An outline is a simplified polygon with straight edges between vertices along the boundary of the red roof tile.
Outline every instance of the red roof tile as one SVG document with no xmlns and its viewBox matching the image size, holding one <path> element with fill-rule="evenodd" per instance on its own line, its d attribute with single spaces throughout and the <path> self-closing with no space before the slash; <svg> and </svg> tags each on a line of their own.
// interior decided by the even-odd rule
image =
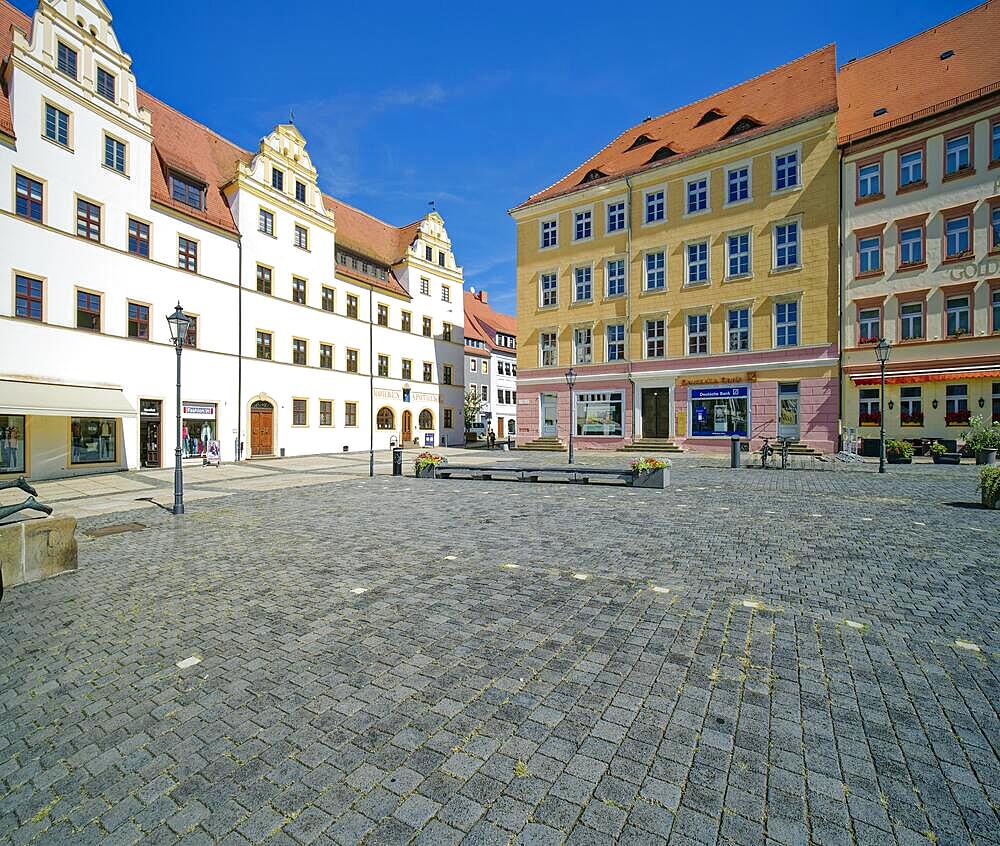
<svg viewBox="0 0 1000 846">
<path fill-rule="evenodd" d="M 465 337 L 485 342 L 490 350 L 507 352 L 513 354 L 513 350 L 507 347 L 500 347 L 495 341 L 497 331 L 516 336 L 516 319 L 511 316 L 497 312 L 479 297 L 482 293 L 477 294 L 466 290 L 463 295 L 464 299 L 465 327 Z M 482 355 L 482 350 L 472 348 L 476 352 Z"/>
<path fill-rule="evenodd" d="M 835 47 L 831 44 L 752 79 L 655 118 L 648 119 L 620 134 L 603 149 L 553 185 L 535 194 L 516 208 L 523 208 L 543 200 L 578 190 L 590 181 L 612 179 L 658 166 L 663 159 L 653 159 L 666 146 L 663 157 L 679 160 L 701 152 L 731 144 L 810 117 L 835 111 L 837 103 Z M 738 121 L 747 118 L 763 125 L 726 138 Z M 651 141 L 635 146 L 634 142 L 641 135 L 647 135 Z M 716 119 L 703 120 L 712 109 L 722 114 Z"/>
<path fill-rule="evenodd" d="M 16 27 L 26 35 L 30 35 L 32 19 L 8 3 L 0 1 L 0 67 L 10 55 L 13 41 L 12 28 Z M 0 133 L 15 138 L 8 92 L 3 84 L 2 76 L 0 76 Z"/>
<path fill-rule="evenodd" d="M 993 0 L 874 54 L 849 62 L 841 67 L 838 78 L 839 107 L 838 126 L 841 143 L 908 123 L 958 104 L 953 101 L 989 86 L 1000 90 L 1000 2 Z M 885 108 L 886 114 L 875 116 L 874 111 Z M 949 51 L 954 51 L 952 56 L 941 59 Z"/>
<path fill-rule="evenodd" d="M 416 237 L 421 221 L 417 221 L 403 227 L 395 227 L 339 200 L 324 194 L 324 204 L 327 209 L 333 209 L 337 231 L 337 241 L 346 248 L 374 259 L 388 267 L 399 263 Z"/>
</svg>

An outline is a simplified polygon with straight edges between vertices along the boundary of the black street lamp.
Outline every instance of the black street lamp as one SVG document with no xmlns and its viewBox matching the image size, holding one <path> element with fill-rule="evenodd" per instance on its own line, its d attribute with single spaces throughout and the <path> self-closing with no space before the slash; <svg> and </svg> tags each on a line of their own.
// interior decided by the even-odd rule
<svg viewBox="0 0 1000 846">
<path fill-rule="evenodd" d="M 176 405 L 176 436 L 174 486 L 174 502 L 172 513 L 176 515 L 184 514 L 183 493 L 182 460 L 181 431 L 181 352 L 193 319 L 184 313 L 179 302 L 174 312 L 166 318 L 170 329 L 171 339 L 175 347 L 177 360 Z"/>
<path fill-rule="evenodd" d="M 573 432 L 575 423 L 574 418 L 574 403 L 573 390 L 577 377 L 575 370 L 571 367 L 565 374 L 565 379 L 569 389 L 569 404 L 570 408 L 569 417 L 568 464 L 574 464 Z"/>
<path fill-rule="evenodd" d="M 880 385 L 880 440 L 879 473 L 885 473 L 885 427 L 884 423 L 885 405 L 885 366 L 891 351 L 891 346 L 885 338 L 881 338 L 875 348 L 875 353 L 880 365 L 881 376 Z"/>
</svg>

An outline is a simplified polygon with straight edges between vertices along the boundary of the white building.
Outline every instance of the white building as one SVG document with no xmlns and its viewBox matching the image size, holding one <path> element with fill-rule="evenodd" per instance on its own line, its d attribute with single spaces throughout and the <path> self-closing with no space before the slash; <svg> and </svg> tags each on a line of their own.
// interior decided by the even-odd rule
<svg viewBox="0 0 1000 846">
<path fill-rule="evenodd" d="M 478 392 L 481 398 L 480 421 L 500 439 L 516 434 L 516 318 L 496 312 L 490 307 L 486 291 L 471 289 L 464 294 L 465 328 L 465 382 L 468 391 Z"/>
<path fill-rule="evenodd" d="M 250 153 L 138 89 L 129 58 L 119 47 L 106 6 L 98 0 L 45 0 L 31 20 L 0 0 L 0 166 L 10 190 L 0 192 L 0 259 L 12 293 L 0 299 L 0 473 L 37 477 L 170 464 L 175 446 L 175 356 L 166 319 L 178 302 L 196 319 L 182 357 L 182 450 L 196 461 L 218 440 L 223 459 L 334 452 L 387 448 L 393 440 L 431 445 L 461 442 L 463 319 L 459 297 L 464 281 L 438 213 L 399 229 L 321 193 L 303 137 L 293 125 L 279 125 Z"/>
</svg>

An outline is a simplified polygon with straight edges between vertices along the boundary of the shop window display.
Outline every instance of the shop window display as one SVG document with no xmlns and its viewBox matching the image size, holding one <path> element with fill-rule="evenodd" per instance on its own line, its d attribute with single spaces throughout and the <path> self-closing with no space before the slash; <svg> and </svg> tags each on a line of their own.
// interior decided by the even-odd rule
<svg viewBox="0 0 1000 846">
<path fill-rule="evenodd" d="M 216 405 L 209 403 L 182 403 L 182 424 L 181 435 L 182 457 L 187 458 L 195 458 L 205 456 L 209 450 L 209 444 L 217 438 L 218 429 L 216 422 Z"/>
<path fill-rule="evenodd" d="M 25 473 L 25 416 L 0 415 L 0 473 Z"/>
<path fill-rule="evenodd" d="M 117 461 L 117 421 L 112 418 L 75 417 L 71 419 L 71 454 L 70 459 L 72 464 L 113 463 Z"/>
<path fill-rule="evenodd" d="M 623 394 L 619 392 L 609 392 L 605 393 L 582 393 L 576 395 L 576 435 L 581 436 L 602 436 L 621 437 L 623 433 Z"/>
</svg>

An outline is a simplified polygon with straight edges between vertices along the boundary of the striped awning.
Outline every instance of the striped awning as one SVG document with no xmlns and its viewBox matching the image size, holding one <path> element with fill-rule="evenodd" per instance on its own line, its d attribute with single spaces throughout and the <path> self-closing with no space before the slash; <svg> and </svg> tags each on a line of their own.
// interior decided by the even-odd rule
<svg viewBox="0 0 1000 846">
<path fill-rule="evenodd" d="M 956 371 L 946 372 L 920 373 L 887 375 L 884 380 L 888 384 L 912 384 L 943 381 L 955 382 L 971 379 L 1000 379 L 1000 369 L 988 370 Z M 878 385 L 881 381 L 880 376 L 862 375 L 852 375 L 851 378 L 856 385 Z"/>
</svg>

